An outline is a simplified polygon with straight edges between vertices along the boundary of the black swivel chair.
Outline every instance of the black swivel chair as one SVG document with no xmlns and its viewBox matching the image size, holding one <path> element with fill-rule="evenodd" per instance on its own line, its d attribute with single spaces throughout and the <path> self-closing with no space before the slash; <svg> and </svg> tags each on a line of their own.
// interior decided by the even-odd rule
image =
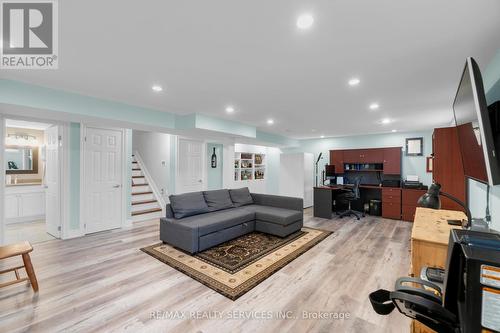
<svg viewBox="0 0 500 333">
<path fill-rule="evenodd" d="M 337 212 L 337 214 L 341 218 L 348 216 L 354 215 L 359 221 L 361 217 L 365 217 L 365 214 L 351 209 L 351 201 L 355 201 L 360 199 L 360 193 L 359 188 L 361 181 L 361 177 L 357 177 L 354 181 L 353 187 L 345 190 L 345 192 L 338 195 L 337 200 L 349 203 L 348 204 L 348 210 L 341 212 Z"/>
</svg>

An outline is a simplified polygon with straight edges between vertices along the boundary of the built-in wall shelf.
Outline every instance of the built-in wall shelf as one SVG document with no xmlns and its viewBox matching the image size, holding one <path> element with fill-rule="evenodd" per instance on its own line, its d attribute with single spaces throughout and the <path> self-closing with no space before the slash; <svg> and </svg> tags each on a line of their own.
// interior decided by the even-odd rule
<svg viewBox="0 0 500 333">
<path fill-rule="evenodd" d="M 266 169 L 265 160 L 265 154 L 243 153 L 235 153 L 234 166 L 234 181 L 241 181 L 264 180 L 265 178 L 265 173 Z"/>
</svg>

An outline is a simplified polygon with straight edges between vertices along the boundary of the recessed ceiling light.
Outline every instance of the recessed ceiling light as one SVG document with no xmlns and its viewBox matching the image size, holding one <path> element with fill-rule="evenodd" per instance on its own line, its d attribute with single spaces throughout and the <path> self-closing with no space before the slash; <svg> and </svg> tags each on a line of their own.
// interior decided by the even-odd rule
<svg viewBox="0 0 500 333">
<path fill-rule="evenodd" d="M 298 28 L 301 29 L 307 29 L 311 27 L 314 21 L 314 19 L 311 15 L 307 14 L 302 14 L 304 15 L 299 16 L 296 23 Z"/>
<path fill-rule="evenodd" d="M 394 133 L 397 132 L 397 131 L 398 130 L 394 129 L 390 132 Z"/>
<path fill-rule="evenodd" d="M 360 79 L 356 78 L 353 78 L 349 80 L 348 83 L 351 86 L 355 86 L 359 84 L 360 83 Z"/>
<path fill-rule="evenodd" d="M 325 138 L 325 135 L 321 135 L 320 138 Z"/>
<path fill-rule="evenodd" d="M 163 91 L 163 88 L 159 85 L 153 85 L 152 88 L 153 91 L 158 92 L 159 92 Z"/>
<path fill-rule="evenodd" d="M 381 120 L 381 124 L 388 124 L 392 122 L 393 121 L 389 118 L 385 118 Z"/>
<path fill-rule="evenodd" d="M 371 103 L 369 106 L 370 110 L 376 110 L 380 107 L 378 103 Z"/>
<path fill-rule="evenodd" d="M 227 106 L 225 110 L 226 110 L 227 113 L 233 113 L 235 110 L 233 106 Z"/>
<path fill-rule="evenodd" d="M 274 120 L 272 119 L 268 119 L 267 122 L 268 125 L 273 125 L 274 124 Z"/>
</svg>

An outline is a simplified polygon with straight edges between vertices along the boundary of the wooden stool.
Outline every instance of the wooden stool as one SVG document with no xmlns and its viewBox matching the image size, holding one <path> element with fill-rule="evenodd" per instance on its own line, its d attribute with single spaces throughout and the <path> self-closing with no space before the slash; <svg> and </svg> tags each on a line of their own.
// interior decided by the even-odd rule
<svg viewBox="0 0 500 333">
<path fill-rule="evenodd" d="M 29 280 L 34 291 L 38 293 L 38 284 L 29 254 L 33 249 L 31 245 L 28 241 L 4 246 L 0 246 L 0 260 L 16 256 L 22 256 L 23 261 L 25 265 L 12 268 L 6 270 L 0 271 L 0 274 L 3 274 L 14 271 L 16 278 L 15 280 L 3 283 L 0 284 L 0 288 L 8 286 L 14 284 L 23 282 Z M 18 270 L 24 267 L 29 278 L 20 278 Z"/>
</svg>

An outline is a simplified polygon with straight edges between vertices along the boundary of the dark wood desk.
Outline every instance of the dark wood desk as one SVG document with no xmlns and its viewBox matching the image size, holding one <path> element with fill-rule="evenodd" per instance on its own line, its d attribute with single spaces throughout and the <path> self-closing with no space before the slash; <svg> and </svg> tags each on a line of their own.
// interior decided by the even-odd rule
<svg viewBox="0 0 500 333">
<path fill-rule="evenodd" d="M 401 220 L 401 188 L 393 187 L 383 187 L 375 185 L 360 185 L 360 189 L 373 190 L 378 191 L 376 198 L 382 202 L 382 216 L 386 218 Z M 349 185 L 332 185 L 330 186 L 324 186 L 314 187 L 314 216 L 317 217 L 331 219 L 333 211 L 333 201 L 336 193 L 352 187 Z"/>
</svg>

